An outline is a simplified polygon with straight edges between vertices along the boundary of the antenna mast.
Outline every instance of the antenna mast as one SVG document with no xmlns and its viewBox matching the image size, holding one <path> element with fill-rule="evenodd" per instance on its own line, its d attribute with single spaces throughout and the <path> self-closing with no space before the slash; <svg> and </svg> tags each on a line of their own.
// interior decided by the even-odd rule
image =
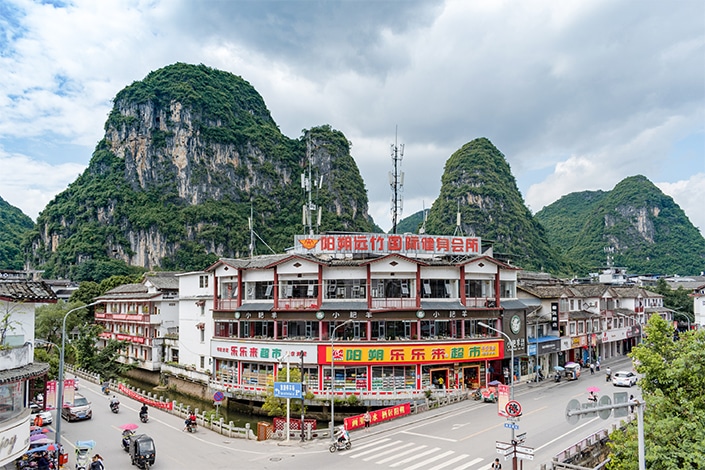
<svg viewBox="0 0 705 470">
<path fill-rule="evenodd" d="M 322 185 L 322 176 L 319 181 L 312 181 L 312 165 L 313 167 L 310 137 L 307 137 L 306 148 L 306 153 L 308 164 L 308 171 L 301 174 L 301 186 L 307 194 L 307 202 L 303 204 L 302 217 L 302 223 L 305 230 L 308 229 L 308 235 L 314 235 L 313 224 L 313 219 L 312 212 L 315 212 L 317 208 L 316 204 L 312 202 L 312 185 L 317 185 L 319 189 Z M 320 226 L 321 215 L 320 210 L 317 219 L 317 225 Z"/>
<path fill-rule="evenodd" d="M 403 208 L 403 202 L 402 197 L 404 174 L 401 170 L 401 162 L 403 158 L 404 148 L 404 144 L 397 145 L 397 132 L 398 128 L 395 125 L 395 143 L 391 145 L 391 155 L 393 162 L 393 172 L 389 172 L 389 179 L 393 194 L 392 197 L 392 206 L 391 210 L 393 226 L 392 231 L 393 235 L 397 233 L 397 224 L 398 220 L 401 216 Z"/>
</svg>

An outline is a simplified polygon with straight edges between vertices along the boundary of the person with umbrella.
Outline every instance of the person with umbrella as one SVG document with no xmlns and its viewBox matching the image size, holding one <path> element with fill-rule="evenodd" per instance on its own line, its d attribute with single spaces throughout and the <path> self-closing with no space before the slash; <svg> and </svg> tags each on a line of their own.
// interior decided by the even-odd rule
<svg viewBox="0 0 705 470">
<path fill-rule="evenodd" d="M 599 392 L 599 388 L 595 387 L 588 387 L 589 397 L 588 395 L 588 400 L 597 403 L 598 399 L 597 392 Z"/>
</svg>

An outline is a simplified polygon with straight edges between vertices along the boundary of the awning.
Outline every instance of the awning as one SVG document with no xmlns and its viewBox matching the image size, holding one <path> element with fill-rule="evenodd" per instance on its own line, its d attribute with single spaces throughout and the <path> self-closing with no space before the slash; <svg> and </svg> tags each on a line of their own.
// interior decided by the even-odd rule
<svg viewBox="0 0 705 470">
<path fill-rule="evenodd" d="M 319 310 L 324 311 L 368 311 L 368 306 L 367 301 L 359 301 L 352 300 L 348 301 L 323 302 Z"/>
<path fill-rule="evenodd" d="M 539 339 L 534 338 L 530 338 L 528 339 L 528 343 L 532 344 L 541 343 L 545 343 L 547 342 L 559 340 L 561 338 L 554 336 L 546 336 L 542 337 L 537 338 Z"/>
<path fill-rule="evenodd" d="M 469 309 L 458 301 L 449 301 L 427 300 L 421 299 L 421 309 L 430 311 L 437 310 L 448 310 L 463 311 Z"/>
<path fill-rule="evenodd" d="M 244 304 L 237 308 L 236 311 L 272 311 L 274 304 L 273 302 L 263 302 L 261 303 L 254 303 Z"/>
<path fill-rule="evenodd" d="M 34 362 L 21 367 L 10 369 L 0 371 L 0 384 L 13 383 L 31 379 L 46 374 L 49 370 L 49 363 Z"/>
</svg>

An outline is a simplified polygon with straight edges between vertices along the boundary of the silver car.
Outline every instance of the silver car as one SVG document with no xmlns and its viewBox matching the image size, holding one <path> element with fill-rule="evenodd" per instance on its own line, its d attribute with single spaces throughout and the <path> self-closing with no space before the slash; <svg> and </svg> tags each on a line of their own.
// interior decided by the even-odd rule
<svg viewBox="0 0 705 470">
<path fill-rule="evenodd" d="M 91 419 L 92 417 L 91 403 L 83 396 L 77 393 L 76 392 L 73 403 L 64 405 L 61 414 L 63 418 L 70 422 L 77 420 Z"/>
</svg>

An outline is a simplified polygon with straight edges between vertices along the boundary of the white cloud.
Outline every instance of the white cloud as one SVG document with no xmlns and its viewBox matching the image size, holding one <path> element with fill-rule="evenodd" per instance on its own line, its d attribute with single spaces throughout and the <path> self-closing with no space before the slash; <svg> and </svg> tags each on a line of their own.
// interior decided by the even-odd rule
<svg viewBox="0 0 705 470">
<path fill-rule="evenodd" d="M 10 204 L 21 209 L 27 215 L 36 221 L 38 215 L 55 196 L 62 191 L 83 172 L 86 166 L 74 163 L 68 163 L 52 165 L 42 161 L 36 161 L 27 156 L 18 154 L 10 155 L 0 150 L 0 166 L 3 170 L 4 177 L 2 183 L 2 198 Z"/>
</svg>

